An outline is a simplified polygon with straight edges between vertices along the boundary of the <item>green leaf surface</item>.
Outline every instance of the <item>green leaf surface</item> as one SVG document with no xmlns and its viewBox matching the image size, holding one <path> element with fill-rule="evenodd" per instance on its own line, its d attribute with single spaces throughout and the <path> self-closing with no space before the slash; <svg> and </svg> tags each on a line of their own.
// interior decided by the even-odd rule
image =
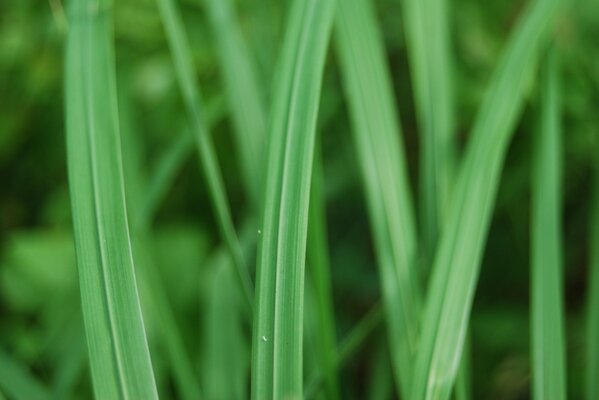
<svg viewBox="0 0 599 400">
<path fill-rule="evenodd" d="M 253 328 L 252 399 L 284 398 L 302 399 L 302 339 L 303 297 L 310 186 L 314 150 L 316 123 L 325 58 L 335 6 L 334 0 L 296 0 L 291 8 L 275 88 L 270 125 L 265 201 L 258 249 L 256 311 Z"/>
<path fill-rule="evenodd" d="M 66 113 L 68 168 L 78 269 L 85 327 L 95 396 L 99 399 L 157 399 L 157 395 L 136 285 L 123 187 L 123 178 L 117 105 L 112 26 L 112 2 L 105 0 L 75 0 L 70 3 L 69 24 L 66 51 Z"/>
<path fill-rule="evenodd" d="M 210 19 L 213 29 L 217 53 L 219 57 L 234 126 L 235 138 L 247 192 L 256 209 L 262 200 L 263 178 L 266 130 L 266 111 L 264 95 L 264 91 L 260 88 L 248 49 L 243 39 L 239 25 L 234 17 L 233 5 L 231 0 L 207 0 Z"/>
<path fill-rule="evenodd" d="M 406 399 L 413 372 L 412 361 L 416 354 L 421 306 L 420 302 L 419 279 L 415 268 L 416 256 L 416 239 L 414 218 L 399 120 L 393 95 L 390 73 L 385 62 L 385 53 L 380 31 L 376 24 L 375 14 L 371 2 L 364 0 L 345 0 L 339 4 L 336 29 L 336 43 L 340 61 L 342 75 L 353 126 L 352 130 L 362 172 L 381 281 L 392 363 L 399 393 Z"/>
<path fill-rule="evenodd" d="M 213 143 L 207 124 L 200 91 L 195 81 L 195 76 L 189 42 L 186 36 L 182 20 L 173 0 L 157 0 L 158 6 L 170 48 L 178 82 L 191 124 L 191 131 L 196 143 L 199 159 L 206 182 L 208 186 L 212 204 L 218 224 L 218 228 L 223 241 L 229 249 L 236 272 L 236 277 L 244 296 L 245 302 L 250 312 L 253 304 L 253 291 L 251 279 L 235 229 L 228 199 Z"/>
<path fill-rule="evenodd" d="M 450 198 L 450 191 L 455 159 L 454 117 L 451 75 L 453 70 L 450 57 L 449 0 L 400 0 L 402 4 L 407 48 L 414 91 L 415 108 L 421 140 L 420 161 L 420 178 L 421 250 L 428 263 L 436 246 L 438 234 L 441 228 Z"/>
<path fill-rule="evenodd" d="M 451 393 L 461 357 L 484 247 L 504 159 L 515 124 L 524 104 L 524 93 L 548 29 L 559 8 L 560 0 L 534 0 L 528 7 L 507 43 L 505 51 L 493 76 L 487 93 L 476 119 L 459 173 L 447 220 L 436 256 L 424 314 L 422 335 L 412 383 L 410 399 L 448 399 Z"/>
<path fill-rule="evenodd" d="M 566 398 L 565 344 L 563 293 L 563 264 L 561 228 L 561 174 L 562 164 L 560 108 L 560 86 L 559 69 L 556 51 L 552 50 L 546 58 L 544 63 L 542 85 L 540 96 L 541 105 L 538 130 L 535 145 L 535 167 L 533 179 L 531 270 L 531 300 L 532 326 L 531 333 L 533 398 L 538 400 L 550 398 L 558 400 Z"/>
</svg>

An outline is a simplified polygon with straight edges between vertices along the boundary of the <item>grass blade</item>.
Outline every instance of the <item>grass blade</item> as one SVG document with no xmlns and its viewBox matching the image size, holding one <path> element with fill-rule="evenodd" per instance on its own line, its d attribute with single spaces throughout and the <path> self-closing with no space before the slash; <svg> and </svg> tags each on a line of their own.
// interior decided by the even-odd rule
<svg viewBox="0 0 599 400">
<path fill-rule="evenodd" d="M 334 317 L 330 261 L 328 249 L 326 218 L 326 206 L 323 192 L 324 182 L 321 154 L 317 145 L 314 163 L 313 179 L 309 213 L 308 234 L 308 272 L 313 284 L 316 299 L 314 311 L 318 319 L 318 328 L 317 351 L 315 355 L 320 365 L 326 372 L 326 388 L 327 398 L 332 400 L 341 398 L 335 362 L 335 358 L 337 350 L 335 321 Z"/>
<path fill-rule="evenodd" d="M 422 338 L 418 354 L 410 398 L 415 400 L 432 398 L 448 399 L 453 386 L 462 352 L 479 271 L 483 248 L 488 229 L 503 162 L 516 120 L 523 107 L 527 79 L 531 76 L 537 56 L 546 33 L 559 8 L 559 0 L 535 0 L 530 5 L 509 41 L 476 120 L 461 168 L 446 225 L 435 260 L 432 279 L 424 316 Z"/>
<path fill-rule="evenodd" d="M 145 195 L 148 191 L 145 177 L 143 173 L 143 158 L 142 143 L 134 123 L 130 101 L 126 94 L 126 90 L 121 90 L 120 95 L 123 159 L 128 209 L 131 211 L 133 252 L 139 277 L 142 305 L 147 320 L 152 320 L 147 316 L 154 316 L 156 323 L 160 327 L 159 342 L 165 354 L 170 367 L 175 385 L 181 399 L 190 400 L 197 400 L 201 398 L 200 390 L 191 360 L 183 342 L 181 331 L 176 320 L 175 315 L 164 286 L 155 259 L 152 236 L 148 220 L 143 220 L 144 214 L 135 212 L 144 201 Z"/>
<path fill-rule="evenodd" d="M 173 0 L 157 0 L 159 9 L 171 51 L 176 74 L 185 105 L 190 119 L 192 131 L 197 147 L 200 163 L 207 182 L 221 237 L 229 249 L 235 269 L 238 282 L 249 310 L 251 310 L 253 302 L 253 292 L 251 279 L 234 226 L 227 196 L 212 140 L 206 122 L 200 92 L 195 82 L 189 42 L 186 36 L 181 18 Z"/>
<path fill-rule="evenodd" d="M 254 319 L 252 377 L 252 399 L 283 398 L 302 398 L 302 320 L 304 272 L 308 221 L 308 210 L 317 114 L 326 52 L 333 18 L 335 1 L 331 0 L 296 0 L 292 6 L 276 83 L 271 117 L 265 199 L 261 238 L 258 248 L 256 314 Z"/>
<path fill-rule="evenodd" d="M 263 96 L 258 84 L 256 74 L 239 27 L 234 18 L 231 0 L 208 0 L 209 14 L 217 44 L 217 48 L 233 119 L 236 143 L 246 184 L 246 190 L 256 209 L 261 201 L 264 163 L 263 159 L 266 124 L 266 114 Z"/>
<path fill-rule="evenodd" d="M 157 394 L 137 292 L 124 196 L 115 82 L 111 10 L 112 4 L 109 0 L 76 0 L 71 3 L 69 27 L 66 51 L 66 106 L 68 169 L 83 312 L 95 395 L 99 398 L 122 399 L 132 398 L 157 399 Z"/>
<path fill-rule="evenodd" d="M 160 206 L 177 175 L 182 168 L 186 160 L 190 157 L 193 152 L 194 139 L 192 134 L 187 132 L 188 128 L 185 128 L 161 156 L 149 177 L 146 194 L 140 199 L 139 214 L 138 218 L 141 226 L 151 225 L 154 218 Z M 219 97 L 215 100 L 206 104 L 206 116 L 209 127 L 215 125 L 224 115 L 223 97 Z"/>
<path fill-rule="evenodd" d="M 247 370 L 249 358 L 249 348 L 246 344 L 242 324 L 243 310 L 240 296 L 236 295 L 230 257 L 220 248 L 210 262 L 212 282 L 209 286 L 208 303 L 203 317 L 205 321 L 204 326 L 206 327 L 204 349 L 202 359 L 203 385 L 206 399 L 234 400 L 247 398 Z"/>
<path fill-rule="evenodd" d="M 364 181 L 377 256 L 387 322 L 392 364 L 399 392 L 406 399 L 413 369 L 411 363 L 416 353 L 420 306 L 419 280 L 414 269 L 416 258 L 416 242 L 414 220 L 400 127 L 393 98 L 390 74 L 384 62 L 385 58 L 383 46 L 371 3 L 365 0 L 346 0 L 340 3 L 336 28 L 337 49 L 339 53 L 344 84 L 354 128 L 353 133 Z"/>
<path fill-rule="evenodd" d="M 447 207 L 454 166 L 455 155 L 453 106 L 451 88 L 450 36 L 447 0 L 402 0 L 404 23 L 406 29 L 407 47 L 414 89 L 416 115 L 421 135 L 420 182 L 421 226 L 421 252 L 426 258 L 426 264 L 431 261 L 429 255 L 435 251 L 437 238 Z"/>
<path fill-rule="evenodd" d="M 536 140 L 536 160 L 533 184 L 532 233 L 532 272 L 531 277 L 532 347 L 533 399 L 566 399 L 565 340 L 563 320 L 563 304 L 561 214 L 560 184 L 561 168 L 560 88 L 557 54 L 553 49 L 546 60 L 542 85 L 541 96 L 540 122 Z"/>
</svg>

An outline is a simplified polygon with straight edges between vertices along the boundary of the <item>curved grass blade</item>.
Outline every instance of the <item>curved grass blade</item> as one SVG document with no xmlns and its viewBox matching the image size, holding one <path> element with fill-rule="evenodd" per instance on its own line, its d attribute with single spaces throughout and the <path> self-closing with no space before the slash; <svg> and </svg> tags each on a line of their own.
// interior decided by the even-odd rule
<svg viewBox="0 0 599 400">
<path fill-rule="evenodd" d="M 191 124 L 191 130 L 196 142 L 200 163 L 207 182 L 221 237 L 229 249 L 235 269 L 237 279 L 244 297 L 245 304 L 251 312 L 253 302 L 253 292 L 251 279 L 235 229 L 232 219 L 230 208 L 215 150 L 205 118 L 200 91 L 195 82 L 192 59 L 188 40 L 185 33 L 182 21 L 173 0 L 157 0 L 160 13 L 163 22 L 171 52 L 177 78 Z"/>
<path fill-rule="evenodd" d="M 18 362 L 12 359 L 2 350 L 0 350 L 0 389 L 12 398 L 16 400 L 50 400 L 52 397 L 47 389 Z"/>
<path fill-rule="evenodd" d="M 587 389 L 587 400 L 599 398 L 599 381 L 596 376 L 599 376 L 599 333 L 599 147 L 595 148 L 595 170 L 594 194 L 592 203 L 591 238 L 591 256 L 589 292 L 587 316 L 587 367 L 586 381 Z"/>
<path fill-rule="evenodd" d="M 112 4 L 109 0 L 73 0 L 71 4 L 66 53 L 66 108 L 68 168 L 77 258 L 83 310 L 92 376 L 96 398 L 125 399 L 135 398 L 156 399 L 157 394 L 136 286 L 124 195 L 115 81 L 111 10 Z"/>
<path fill-rule="evenodd" d="M 540 48 L 546 33 L 559 8 L 560 0 L 535 0 L 529 6 L 508 43 L 499 65 L 494 74 L 486 97 L 477 117 L 460 171 L 448 218 L 436 256 L 424 317 L 421 343 L 418 352 L 410 399 L 448 399 L 453 386 L 461 356 L 483 251 L 503 162 L 516 120 L 523 107 L 527 78 L 531 77 Z"/>
<path fill-rule="evenodd" d="M 402 398 L 407 398 L 413 370 L 412 361 L 416 353 L 421 306 L 420 302 L 419 281 L 415 267 L 416 255 L 416 239 L 413 212 L 400 127 L 392 92 L 390 74 L 386 65 L 384 51 L 371 3 L 365 0 L 345 0 L 339 4 L 336 29 L 336 42 L 347 99 L 354 128 L 353 132 L 363 177 L 380 274 L 394 377 Z"/>
<path fill-rule="evenodd" d="M 552 50 L 546 59 L 541 94 L 540 122 L 536 140 L 536 160 L 533 180 L 532 237 L 531 309 L 532 315 L 532 386 L 533 398 L 538 400 L 550 398 L 558 400 L 566 398 L 565 344 L 563 300 L 561 217 L 560 181 L 561 169 L 560 89 L 559 78 L 559 69 L 556 51 Z"/>
<path fill-rule="evenodd" d="M 420 180 L 421 228 L 421 251 L 428 264 L 435 249 L 438 235 L 450 198 L 450 186 L 453 176 L 455 152 L 453 104 L 451 89 L 450 34 L 449 29 L 448 0 L 402 0 L 404 23 L 406 29 L 407 47 L 414 86 L 415 108 L 421 135 Z"/>
<path fill-rule="evenodd" d="M 261 238 L 258 248 L 256 312 L 253 330 L 252 399 L 287 398 L 302 398 L 302 321 L 304 274 L 308 221 L 308 210 L 317 114 L 326 52 L 334 11 L 335 0 L 296 0 L 292 7 L 279 67 L 271 117 L 265 199 Z"/>
<path fill-rule="evenodd" d="M 231 0 L 207 0 L 210 18 L 217 43 L 217 50 L 227 91 L 227 97 L 231 109 L 235 135 L 247 192 L 256 209 L 260 203 L 263 185 L 264 153 L 264 140 L 266 136 L 266 114 L 263 96 L 258 84 L 256 74 L 239 27 L 234 18 Z"/>
<path fill-rule="evenodd" d="M 127 205 L 132 215 L 132 235 L 133 252 L 139 278 L 142 304 L 142 308 L 148 320 L 153 320 L 147 316 L 153 316 L 157 326 L 161 327 L 159 331 L 159 343 L 163 350 L 172 374 L 175 386 L 181 399 L 190 400 L 198 400 L 202 397 L 193 366 L 188 352 L 185 348 L 181 333 L 155 261 L 152 236 L 149 221 L 141 219 L 146 215 L 135 212 L 139 204 L 143 204 L 143 199 L 148 192 L 146 180 L 143 171 L 143 158 L 142 143 L 134 123 L 130 102 L 125 90 L 120 90 L 120 101 L 124 173 L 126 188 Z"/>
</svg>

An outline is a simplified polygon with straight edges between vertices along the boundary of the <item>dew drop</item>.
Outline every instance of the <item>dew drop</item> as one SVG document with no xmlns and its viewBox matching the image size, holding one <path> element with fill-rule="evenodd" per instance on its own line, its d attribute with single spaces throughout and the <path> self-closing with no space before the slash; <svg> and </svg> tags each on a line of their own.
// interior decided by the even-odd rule
<svg viewBox="0 0 599 400">
<path fill-rule="evenodd" d="M 257 231 L 258 236 L 259 234 L 260 236 L 262 232 L 259 228 Z"/>
</svg>

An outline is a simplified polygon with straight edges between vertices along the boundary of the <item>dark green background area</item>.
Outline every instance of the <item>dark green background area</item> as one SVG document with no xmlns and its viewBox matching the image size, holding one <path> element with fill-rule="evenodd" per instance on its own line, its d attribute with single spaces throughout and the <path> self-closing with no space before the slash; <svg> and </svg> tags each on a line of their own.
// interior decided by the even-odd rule
<svg viewBox="0 0 599 400">
<path fill-rule="evenodd" d="M 66 399 L 85 399 L 91 396 L 74 258 L 66 166 L 63 95 L 63 49 L 66 24 L 60 1 L 4 0 L 0 4 L 0 351 L 27 368 L 43 383 Z M 529 291 L 532 132 L 536 119 L 536 86 L 531 84 L 529 99 L 508 154 L 487 245 L 472 315 L 473 399 L 528 399 L 530 386 Z M 585 310 L 589 255 L 590 210 L 594 159 L 599 156 L 599 5 L 590 1 L 573 1 L 558 23 L 557 42 L 563 60 L 564 148 L 563 195 L 563 230 L 565 256 L 568 388 L 571 399 L 582 398 L 585 349 Z M 324 163 L 335 310 L 339 337 L 343 337 L 381 296 L 366 208 L 335 56 L 330 52 L 326 70 L 319 121 Z M 150 0 L 120 0 L 115 2 L 115 35 L 120 107 L 128 107 L 129 126 L 139 135 L 146 175 L 151 176 L 165 149 L 175 142 L 187 122 L 156 5 Z M 155 221 L 157 260 L 187 346 L 195 361 L 201 359 L 201 314 L 210 277 L 205 267 L 219 240 L 206 186 L 190 151 L 164 199 Z M 526 1 L 517 0 L 451 0 L 453 61 L 459 142 L 463 146 L 493 69 L 506 40 Z M 197 66 L 196 75 L 207 104 L 218 109 L 212 131 L 236 222 L 240 222 L 247 211 L 228 111 L 223 101 L 223 89 L 214 43 L 201 0 L 179 1 Z M 399 0 L 376 1 L 402 122 L 413 195 L 417 195 L 419 144 Z M 284 23 L 284 2 L 273 0 L 238 0 L 236 9 L 265 93 L 269 93 Z M 376 373 L 371 370 L 376 357 L 385 356 L 384 332 L 381 326 L 341 371 L 344 398 L 363 398 Z M 172 376 L 161 365 L 162 354 L 150 349 L 162 398 L 172 398 Z M 156 331 L 150 316 L 147 327 L 151 349 Z"/>
</svg>

